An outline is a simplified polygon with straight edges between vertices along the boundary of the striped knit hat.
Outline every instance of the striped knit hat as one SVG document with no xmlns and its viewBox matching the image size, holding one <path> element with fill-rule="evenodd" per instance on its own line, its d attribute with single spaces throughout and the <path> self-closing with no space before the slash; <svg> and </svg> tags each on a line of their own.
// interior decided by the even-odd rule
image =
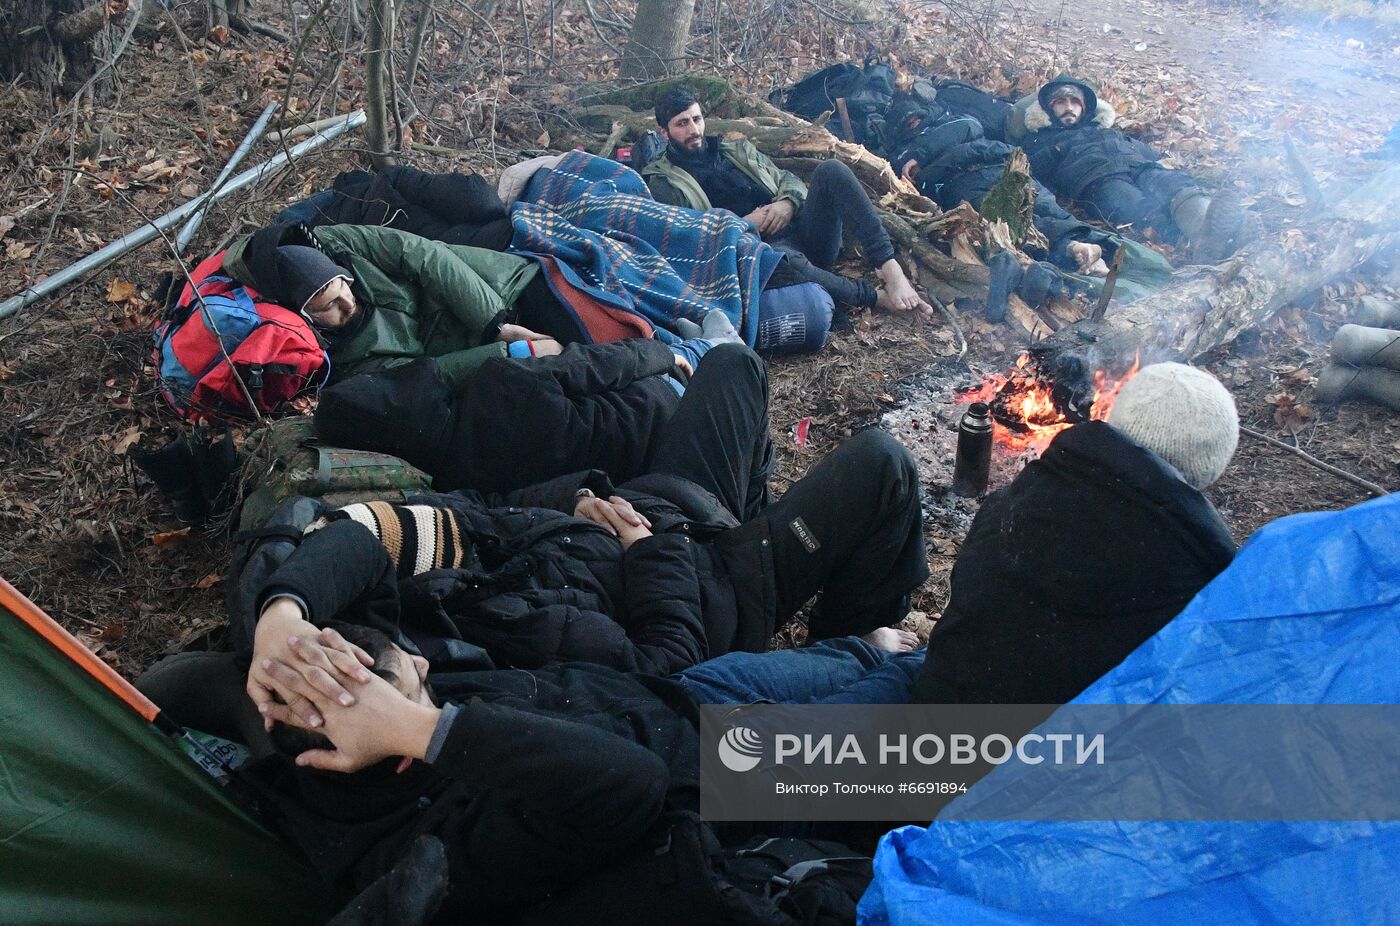
<svg viewBox="0 0 1400 926">
<path fill-rule="evenodd" d="M 452 511 L 425 505 L 397 505 L 382 501 L 346 505 L 333 514 L 332 518 L 348 518 L 366 527 L 383 544 L 393 563 L 398 578 L 408 578 L 436 569 L 461 568 L 466 557 L 461 531 Z"/>
</svg>

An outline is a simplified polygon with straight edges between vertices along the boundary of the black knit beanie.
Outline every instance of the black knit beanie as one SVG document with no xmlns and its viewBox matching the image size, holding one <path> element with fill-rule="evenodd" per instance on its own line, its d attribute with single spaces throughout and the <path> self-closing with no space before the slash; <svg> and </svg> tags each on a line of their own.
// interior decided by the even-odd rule
<svg viewBox="0 0 1400 926">
<path fill-rule="evenodd" d="M 272 294 L 279 302 L 295 311 L 304 312 L 307 303 L 331 282 L 336 279 L 353 280 L 346 270 L 317 248 L 299 245 L 283 245 L 276 248 L 277 291 Z"/>
</svg>

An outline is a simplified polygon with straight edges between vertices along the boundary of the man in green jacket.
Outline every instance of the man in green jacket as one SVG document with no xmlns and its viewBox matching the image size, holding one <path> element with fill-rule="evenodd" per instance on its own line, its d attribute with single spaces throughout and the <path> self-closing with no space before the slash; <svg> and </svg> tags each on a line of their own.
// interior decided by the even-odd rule
<svg viewBox="0 0 1400 926">
<path fill-rule="evenodd" d="M 388 369 L 421 357 L 434 357 L 447 382 L 455 386 L 490 357 L 558 355 L 560 342 L 515 323 L 517 310 L 528 316 L 535 303 L 554 298 L 534 262 L 512 255 L 467 246 L 449 245 L 386 227 L 339 225 L 320 227 L 310 234 L 294 226 L 272 226 L 233 244 L 226 253 L 223 267 L 231 275 L 307 318 L 329 345 L 332 383 L 362 373 Z"/>
<path fill-rule="evenodd" d="M 778 273 L 785 277 L 770 286 L 809 281 L 819 283 L 837 302 L 931 315 L 932 307 L 917 294 L 895 258 L 895 250 L 875 209 L 849 168 L 838 160 L 825 160 L 814 172 L 810 189 L 792 173 L 781 170 L 747 140 L 726 141 L 704 134 L 705 119 L 692 89 L 678 86 L 661 95 L 655 106 L 655 118 L 669 144 L 664 154 L 641 171 L 654 198 L 659 202 L 700 210 L 723 207 L 749 220 L 763 237 L 788 256 Z M 867 260 L 883 284 L 879 292 L 862 281 L 849 279 L 829 271 L 838 256 L 846 227 L 853 231 Z"/>
</svg>

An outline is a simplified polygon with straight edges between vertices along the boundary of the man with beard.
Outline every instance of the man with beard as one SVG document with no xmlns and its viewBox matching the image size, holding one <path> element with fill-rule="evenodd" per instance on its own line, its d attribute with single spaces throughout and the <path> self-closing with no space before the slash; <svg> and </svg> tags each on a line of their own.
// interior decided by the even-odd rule
<svg viewBox="0 0 1400 926">
<path fill-rule="evenodd" d="M 1116 111 L 1099 97 L 1090 82 L 1062 74 L 1017 103 L 1007 122 L 1008 142 L 1025 148 L 1034 176 L 1064 202 L 1074 205 L 1093 218 L 1155 234 L 1161 241 L 1188 243 L 1194 260 L 1207 261 L 1223 260 L 1239 247 L 1245 226 L 1245 215 L 1238 199 L 1229 193 L 1207 194 L 1187 172 L 1169 169 L 1158 163 L 1161 156 L 1148 145 L 1115 129 Z"/>
<path fill-rule="evenodd" d="M 656 201 L 697 210 L 724 208 L 750 221 L 759 234 L 788 256 L 769 288 L 804 281 L 818 282 L 837 302 L 901 312 L 915 310 L 928 317 L 933 310 L 914 290 L 895 257 L 895 249 L 873 205 L 848 167 L 835 159 L 822 162 L 814 172 L 810 188 L 793 174 L 780 169 L 745 138 L 732 141 L 705 135 L 705 116 L 693 90 L 679 86 L 661 95 L 655 106 L 655 118 L 669 144 L 664 154 L 640 171 Z M 855 235 L 882 285 L 879 291 L 860 280 L 852 280 L 831 272 L 848 229 Z"/>
</svg>

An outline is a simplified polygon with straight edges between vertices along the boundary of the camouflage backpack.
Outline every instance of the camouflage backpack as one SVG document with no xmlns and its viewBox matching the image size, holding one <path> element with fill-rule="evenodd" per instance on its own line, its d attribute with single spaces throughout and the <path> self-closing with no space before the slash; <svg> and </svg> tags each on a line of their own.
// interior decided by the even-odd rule
<svg viewBox="0 0 1400 926">
<path fill-rule="evenodd" d="M 258 529 L 277 505 L 286 498 L 299 495 L 318 498 L 332 507 L 374 500 L 403 501 L 408 497 L 432 490 L 430 476 L 401 459 L 387 454 L 326 446 L 316 438 L 311 416 L 282 419 L 253 434 L 246 443 L 247 456 L 240 475 L 243 500 L 239 529 L 245 531 Z"/>
</svg>

